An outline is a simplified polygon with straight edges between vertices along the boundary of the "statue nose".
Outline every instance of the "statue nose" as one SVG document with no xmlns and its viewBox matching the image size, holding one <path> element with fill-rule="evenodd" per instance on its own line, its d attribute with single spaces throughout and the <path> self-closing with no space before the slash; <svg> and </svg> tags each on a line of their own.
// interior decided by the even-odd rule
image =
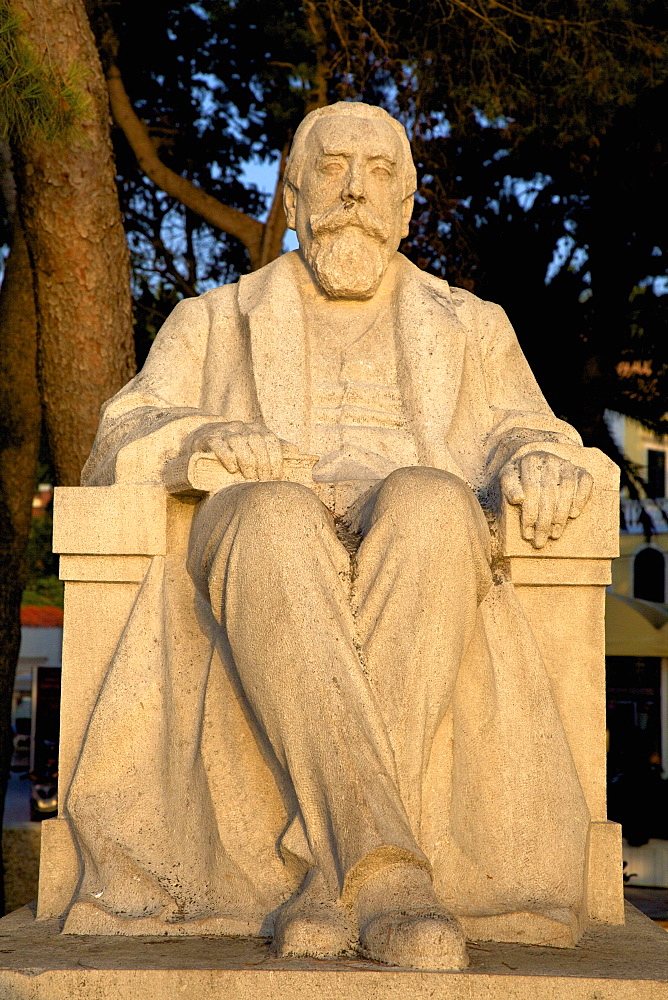
<svg viewBox="0 0 668 1000">
<path fill-rule="evenodd" d="M 366 197 L 362 191 L 356 189 L 348 188 L 343 195 L 343 201 L 348 204 L 354 204 L 352 203 L 362 204 L 366 202 Z"/>
<path fill-rule="evenodd" d="M 348 174 L 342 194 L 342 198 L 344 202 L 350 203 L 354 202 L 361 203 L 365 202 L 366 198 L 363 179 L 359 172 L 353 169 Z"/>
</svg>

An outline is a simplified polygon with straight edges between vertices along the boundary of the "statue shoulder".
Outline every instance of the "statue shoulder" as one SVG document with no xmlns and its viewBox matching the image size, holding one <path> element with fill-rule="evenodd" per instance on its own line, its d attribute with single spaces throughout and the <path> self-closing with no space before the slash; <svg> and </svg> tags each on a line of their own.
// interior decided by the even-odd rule
<svg viewBox="0 0 668 1000">
<path fill-rule="evenodd" d="M 180 367 L 187 357 L 199 364 L 205 355 L 209 338 L 214 322 L 228 319 L 233 320 L 237 285 L 233 284 L 213 289 L 199 296 L 187 297 L 178 302 L 162 325 L 151 348 L 144 370 L 150 371 L 157 367 Z"/>
<path fill-rule="evenodd" d="M 194 299 L 184 300 L 190 302 L 196 303 L 199 309 L 205 310 L 211 319 L 221 314 L 232 313 L 236 310 L 236 303 L 241 282 L 237 281 L 210 289 Z"/>
<path fill-rule="evenodd" d="M 199 342 L 206 339 L 214 322 L 234 317 L 236 312 L 236 301 L 238 289 L 238 282 L 214 288 L 198 296 L 184 298 L 176 305 L 161 328 L 157 339 L 163 342 L 174 338 L 184 341 Z"/>
<path fill-rule="evenodd" d="M 424 274 L 431 288 L 432 294 L 442 302 L 444 307 L 455 311 L 457 317 L 467 330 L 468 334 L 478 345 L 483 359 L 501 349 L 506 350 L 517 346 L 517 337 L 510 321 L 503 307 L 498 303 L 481 298 L 469 290 L 456 286 L 450 286 L 448 282 L 434 276 Z"/>
<path fill-rule="evenodd" d="M 446 308 L 455 309 L 460 319 L 467 325 L 473 324 L 477 326 L 482 321 L 493 321 L 506 316 L 502 308 L 495 303 L 487 301 L 461 287 L 450 285 L 448 281 L 419 268 L 405 257 L 402 263 L 403 280 L 415 281 L 419 282 L 423 288 L 427 289 L 432 297 Z"/>
<path fill-rule="evenodd" d="M 282 255 L 259 269 L 241 277 L 235 288 L 238 288 L 238 305 L 242 313 L 248 313 L 254 309 L 267 297 L 278 297 L 286 287 L 294 287 L 298 277 L 304 270 L 304 266 L 301 262 L 298 251 L 292 251 Z"/>
<path fill-rule="evenodd" d="M 496 303 L 485 299 L 464 288 L 457 286 L 449 286 L 450 293 L 452 302 L 457 308 L 462 309 L 481 318 L 490 320 L 499 318 L 505 315 L 503 308 Z"/>
<path fill-rule="evenodd" d="M 498 303 L 484 299 L 463 288 L 451 286 L 451 301 L 457 310 L 459 317 L 468 327 L 474 331 L 484 346 L 500 338 L 515 337 L 514 331 L 503 307 Z"/>
</svg>

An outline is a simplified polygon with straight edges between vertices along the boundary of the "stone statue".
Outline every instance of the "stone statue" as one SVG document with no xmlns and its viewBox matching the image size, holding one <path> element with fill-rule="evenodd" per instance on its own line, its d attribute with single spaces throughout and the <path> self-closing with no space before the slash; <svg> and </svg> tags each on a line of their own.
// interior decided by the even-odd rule
<svg viewBox="0 0 668 1000">
<path fill-rule="evenodd" d="M 141 373 L 106 405 L 83 485 L 170 482 L 166 470 L 196 460 L 215 465 L 229 485 L 206 492 L 189 521 L 174 513 L 173 537 L 184 531 L 183 557 L 168 556 L 142 585 L 93 712 L 66 804 L 84 870 L 65 930 L 156 934 L 166 924 L 203 933 L 267 934 L 280 955 L 362 955 L 384 963 L 453 970 L 467 965 L 465 937 L 561 944 L 576 941 L 582 907 L 588 811 L 537 644 L 494 547 L 496 518 L 502 499 L 521 508 L 522 535 L 539 550 L 584 509 L 591 487 L 591 475 L 557 452 L 582 446 L 576 430 L 556 418 L 543 399 L 502 309 L 419 270 L 396 250 L 412 215 L 415 172 L 404 128 L 380 108 L 341 102 L 309 114 L 297 131 L 286 173 L 285 210 L 301 248 L 233 284 L 180 303 L 164 325 Z M 112 753 L 116 785 L 93 792 L 93 778 Z"/>
</svg>

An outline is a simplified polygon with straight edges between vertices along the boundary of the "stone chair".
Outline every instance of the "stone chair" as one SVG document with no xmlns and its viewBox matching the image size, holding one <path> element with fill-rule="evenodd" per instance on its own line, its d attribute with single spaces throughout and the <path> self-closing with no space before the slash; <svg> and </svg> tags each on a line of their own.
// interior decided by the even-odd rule
<svg viewBox="0 0 668 1000">
<path fill-rule="evenodd" d="M 189 527 L 199 490 L 187 488 L 192 469 L 181 470 L 182 485 L 176 469 L 170 491 L 164 485 L 117 485 L 109 487 L 60 488 L 55 491 L 54 550 L 60 553 L 60 574 L 65 583 L 65 603 L 59 779 L 59 818 L 43 821 L 37 920 L 66 915 L 80 876 L 80 863 L 64 805 L 86 728 L 106 671 L 152 560 L 187 545 Z M 618 470 L 600 451 L 552 444 L 549 449 L 587 469 L 594 476 L 594 491 L 584 514 L 569 524 L 562 538 L 537 551 L 520 535 L 518 507 L 504 506 L 496 523 L 498 545 L 543 654 L 591 816 L 586 873 L 586 914 L 589 922 L 624 924 L 621 841 L 621 828 L 606 819 L 606 784 L 604 622 L 605 587 L 610 583 L 610 562 L 618 553 Z M 331 488 L 326 502 L 345 501 L 345 487 L 335 498 Z M 114 767 L 114 749 L 110 747 L 109 768 Z"/>
</svg>

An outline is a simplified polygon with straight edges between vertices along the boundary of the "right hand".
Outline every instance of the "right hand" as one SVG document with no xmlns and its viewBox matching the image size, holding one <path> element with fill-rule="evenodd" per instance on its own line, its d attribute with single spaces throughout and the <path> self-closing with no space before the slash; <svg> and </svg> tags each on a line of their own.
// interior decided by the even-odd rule
<svg viewBox="0 0 668 1000">
<path fill-rule="evenodd" d="M 261 424 L 235 421 L 206 424 L 190 437 L 190 452 L 202 451 L 214 453 L 228 472 L 233 473 L 240 472 L 245 479 L 262 481 L 281 480 L 283 476 L 283 455 L 279 438 Z"/>
</svg>

